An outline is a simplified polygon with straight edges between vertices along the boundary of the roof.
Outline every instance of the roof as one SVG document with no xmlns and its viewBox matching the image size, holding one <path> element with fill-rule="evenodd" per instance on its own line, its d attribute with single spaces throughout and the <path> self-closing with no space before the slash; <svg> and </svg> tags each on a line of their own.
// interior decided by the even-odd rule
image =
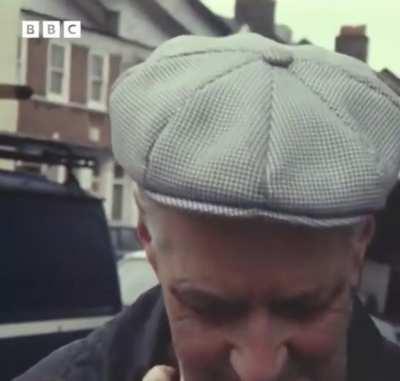
<svg viewBox="0 0 400 381">
<path fill-rule="evenodd" d="M 309 40 L 310 39 L 305 38 L 300 39 L 297 43 L 299 45 L 309 45 L 313 43 Z"/>
<path fill-rule="evenodd" d="M 221 35 L 228 35 L 233 33 L 238 30 L 238 26 L 235 20 L 225 18 L 218 15 L 214 13 L 199 0 L 187 0 L 191 7 L 206 20 L 211 24 L 215 26 L 220 32 L 221 30 Z"/>
<path fill-rule="evenodd" d="M 400 78 L 395 74 L 391 71 L 389 69 L 385 68 L 380 72 L 378 72 L 378 76 L 397 94 L 400 96 Z"/>
<path fill-rule="evenodd" d="M 69 0 L 74 4 L 76 8 L 80 9 L 83 14 L 89 19 L 96 24 L 98 29 L 111 34 L 118 35 L 118 22 L 117 24 L 118 13 L 105 7 L 100 0 L 88 0 L 84 1 L 78 0 Z"/>
<path fill-rule="evenodd" d="M 191 34 L 189 30 L 181 23 L 174 17 L 163 7 L 155 0 L 147 0 L 143 1 L 135 1 L 135 5 L 138 6 L 152 18 L 157 20 L 158 25 L 159 25 L 172 37 L 185 34 Z"/>
<path fill-rule="evenodd" d="M 222 17 L 222 16 L 219 18 L 223 19 L 224 23 L 228 24 L 231 29 L 234 33 L 239 32 L 240 28 L 241 30 L 242 25 L 234 18 Z"/>
<path fill-rule="evenodd" d="M 157 0 L 136 1 L 135 0 L 135 5 L 139 6 L 161 26 L 165 30 L 173 37 L 184 34 L 193 34 L 191 30 L 177 17 L 173 14 Z M 235 28 L 225 19 L 215 14 L 199 0 L 185 0 L 188 5 L 204 20 L 210 25 L 211 25 L 218 31 L 218 35 L 222 36 L 231 34 L 235 32 Z"/>
<path fill-rule="evenodd" d="M 87 22 L 82 22 L 82 29 L 96 33 L 130 44 L 132 44 L 149 51 L 154 50 L 155 47 L 135 39 L 127 38 L 123 37 L 116 33 L 116 31 L 105 27 L 100 25 L 93 22 L 85 23 Z M 40 10 L 38 11 L 32 7 L 30 8 L 21 8 L 21 11 L 28 15 L 42 19 L 47 20 L 51 20 L 68 21 L 67 18 L 57 16 L 49 13 L 45 13 Z"/>
</svg>

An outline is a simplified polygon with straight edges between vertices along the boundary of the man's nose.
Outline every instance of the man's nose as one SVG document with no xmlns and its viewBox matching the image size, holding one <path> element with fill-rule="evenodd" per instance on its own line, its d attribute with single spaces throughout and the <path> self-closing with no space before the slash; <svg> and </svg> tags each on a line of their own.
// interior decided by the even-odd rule
<svg viewBox="0 0 400 381">
<path fill-rule="evenodd" d="M 230 359 L 231 365 L 241 381 L 278 381 L 282 376 L 288 361 L 288 352 L 285 339 L 284 332 L 278 332 L 277 329 L 282 328 L 275 326 L 269 322 L 267 317 L 258 316 L 252 319 L 252 321 L 247 323 L 244 332 L 239 333 L 238 338 L 235 342 L 230 354 Z"/>
</svg>

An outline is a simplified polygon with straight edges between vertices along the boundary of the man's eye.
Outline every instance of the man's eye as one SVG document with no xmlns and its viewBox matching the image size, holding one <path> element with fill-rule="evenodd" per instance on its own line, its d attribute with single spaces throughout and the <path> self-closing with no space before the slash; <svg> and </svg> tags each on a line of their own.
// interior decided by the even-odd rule
<svg viewBox="0 0 400 381">
<path fill-rule="evenodd" d="M 222 322 L 226 322 L 230 320 L 235 316 L 234 312 L 227 308 L 216 306 L 215 305 L 211 306 L 207 305 L 208 306 L 200 306 L 196 305 L 190 307 L 192 311 L 196 314 L 202 319 L 212 322 L 217 323 Z"/>
<path fill-rule="evenodd" d="M 289 319 L 298 320 L 304 320 L 311 319 L 317 316 L 324 310 L 324 306 L 320 305 L 311 305 L 298 302 L 291 302 L 289 303 L 282 304 L 274 307 L 274 311 L 281 316 Z"/>
</svg>

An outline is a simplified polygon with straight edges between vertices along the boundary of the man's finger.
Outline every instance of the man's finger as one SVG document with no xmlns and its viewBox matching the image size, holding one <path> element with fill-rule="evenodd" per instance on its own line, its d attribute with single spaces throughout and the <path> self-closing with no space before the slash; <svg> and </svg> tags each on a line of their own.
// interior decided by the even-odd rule
<svg viewBox="0 0 400 381">
<path fill-rule="evenodd" d="M 159 365 L 152 368 L 147 372 L 142 381 L 174 381 L 177 377 L 177 372 L 174 368 L 167 366 L 163 365 Z"/>
</svg>

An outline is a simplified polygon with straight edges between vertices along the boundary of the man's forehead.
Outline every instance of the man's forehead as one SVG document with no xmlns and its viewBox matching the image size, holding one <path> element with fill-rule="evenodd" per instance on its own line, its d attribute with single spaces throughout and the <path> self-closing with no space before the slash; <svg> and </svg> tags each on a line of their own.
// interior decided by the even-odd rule
<svg viewBox="0 0 400 381">
<path fill-rule="evenodd" d="M 173 291 L 187 300 L 201 300 L 205 303 L 242 304 L 246 301 L 264 304 L 270 301 L 288 301 L 293 300 L 311 302 L 327 299 L 347 283 L 347 270 L 350 256 L 327 242 L 321 241 L 314 247 L 309 243 L 303 245 L 291 240 L 281 239 L 282 245 L 277 245 L 273 242 L 268 246 L 251 241 L 243 242 L 243 237 L 232 237 L 222 236 L 216 244 L 213 239 L 194 242 L 184 233 L 174 239 L 166 239 L 164 249 L 173 255 L 161 255 L 163 258 L 160 263 Z"/>
<path fill-rule="evenodd" d="M 158 232 L 163 239 L 165 245 L 172 245 L 174 240 L 197 240 L 213 238 L 216 239 L 220 238 L 227 241 L 241 241 L 244 243 L 256 240 L 262 240 L 267 241 L 271 239 L 289 243 L 291 239 L 300 240 L 305 242 L 330 240 L 330 241 L 338 239 L 343 241 L 346 236 L 342 234 L 346 230 L 342 229 L 318 229 L 302 226 L 298 226 L 270 220 L 265 218 L 233 218 L 202 214 L 190 213 L 173 208 L 167 208 L 156 205 L 153 210 L 158 209 L 153 215 L 153 222 L 158 228 Z"/>
</svg>

